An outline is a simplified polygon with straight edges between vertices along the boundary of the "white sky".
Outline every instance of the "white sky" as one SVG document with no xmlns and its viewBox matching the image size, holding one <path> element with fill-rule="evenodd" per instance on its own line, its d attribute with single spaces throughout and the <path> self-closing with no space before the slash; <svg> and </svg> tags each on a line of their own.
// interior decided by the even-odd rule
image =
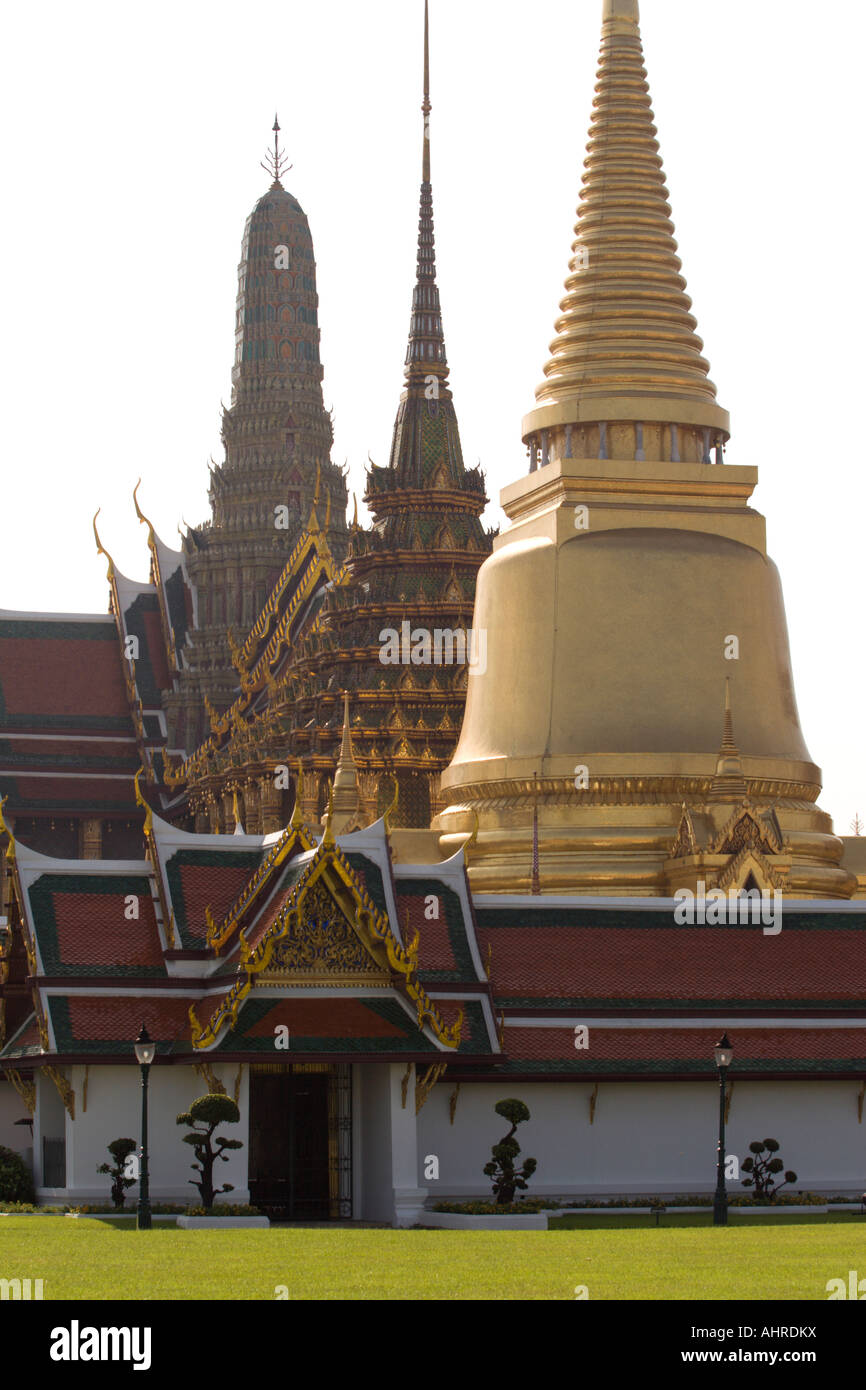
<svg viewBox="0 0 866 1390">
<path fill-rule="evenodd" d="M 169 544 L 177 544 L 177 522 L 206 518 L 207 457 L 220 458 L 220 400 L 229 401 L 237 263 L 245 217 L 269 181 L 259 167 L 277 108 L 293 169 L 285 181 L 308 213 L 316 247 L 326 405 L 335 407 L 335 462 L 347 461 L 360 496 L 367 453 L 384 464 L 401 384 L 413 278 L 420 168 L 422 0 L 248 0 L 244 2 L 48 3 L 5 7 L 0 114 L 4 139 L 2 382 L 5 450 L 0 527 L 0 607 L 106 611 L 105 563 L 95 555 L 89 522 L 100 504 L 102 537 L 123 572 L 147 578 L 145 535 L 132 513 L 131 489 L 142 474 L 141 503 Z M 862 62 L 866 25 L 862 0 L 642 0 L 642 33 L 681 256 L 720 401 L 733 415 L 728 461 L 760 466 L 755 505 L 767 516 L 769 544 L 784 584 L 801 720 L 813 758 L 825 769 L 824 805 L 844 834 L 856 809 L 866 816 L 863 607 L 863 152 Z M 601 0 L 431 0 L 433 178 L 439 278 L 451 375 L 467 464 L 483 463 L 492 497 L 527 468 L 519 428 L 541 376 L 569 255 L 599 47 Z"/>
</svg>

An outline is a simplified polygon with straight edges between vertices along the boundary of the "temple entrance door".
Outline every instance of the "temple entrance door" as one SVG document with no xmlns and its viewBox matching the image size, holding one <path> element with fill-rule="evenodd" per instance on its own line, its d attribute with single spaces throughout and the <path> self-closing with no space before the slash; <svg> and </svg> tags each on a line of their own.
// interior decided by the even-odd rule
<svg viewBox="0 0 866 1390">
<path fill-rule="evenodd" d="M 340 1080 L 335 1069 L 319 1064 L 302 1064 L 259 1071 L 254 1065 L 250 1078 L 249 1182 L 251 1203 L 276 1220 L 319 1221 L 350 1213 L 336 1198 L 340 1187 L 338 1164 L 340 1147 L 335 1099 Z"/>
</svg>

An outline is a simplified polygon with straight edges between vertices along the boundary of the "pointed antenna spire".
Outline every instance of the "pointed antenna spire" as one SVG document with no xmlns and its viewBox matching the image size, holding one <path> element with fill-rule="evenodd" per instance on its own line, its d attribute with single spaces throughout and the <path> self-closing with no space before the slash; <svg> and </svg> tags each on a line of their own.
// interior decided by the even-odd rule
<svg viewBox="0 0 866 1390">
<path fill-rule="evenodd" d="M 272 175 L 274 181 L 272 187 L 277 188 L 282 188 L 281 179 L 282 175 L 292 169 L 293 165 L 287 163 L 287 155 L 279 149 L 279 137 L 280 127 L 276 113 L 273 128 L 274 136 L 274 150 L 266 154 L 265 159 L 260 166 L 268 173 Z"/>
<path fill-rule="evenodd" d="M 446 389 L 448 371 L 435 266 L 435 247 L 431 179 L 430 111 L 429 3 L 425 0 L 424 21 L 424 65 L 422 113 L 423 118 L 422 177 L 420 204 L 416 284 L 414 292 L 406 365 L 406 381 L 424 384 L 430 376 L 438 377 Z"/>
<path fill-rule="evenodd" d="M 533 775 L 533 815 L 531 895 L 541 895 L 538 822 L 538 775 L 536 771 Z"/>
<path fill-rule="evenodd" d="M 429 36 L 429 0 L 425 0 L 424 55 L 424 92 L 422 106 L 422 113 L 424 117 L 422 171 L 422 182 L 429 184 L 431 176 L 430 169 L 430 129 L 429 118 L 432 108 L 430 100 Z"/>
<path fill-rule="evenodd" d="M 233 815 L 235 823 L 233 831 L 234 835 L 244 835 L 245 832 L 240 813 L 237 789 L 233 790 Z"/>
</svg>

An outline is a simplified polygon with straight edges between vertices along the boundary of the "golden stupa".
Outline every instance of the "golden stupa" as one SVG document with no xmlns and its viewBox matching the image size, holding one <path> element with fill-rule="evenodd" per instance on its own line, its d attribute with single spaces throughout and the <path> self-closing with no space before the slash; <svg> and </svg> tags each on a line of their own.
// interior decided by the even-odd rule
<svg viewBox="0 0 866 1390">
<path fill-rule="evenodd" d="M 545 377 L 522 432 L 530 454 L 530 474 L 503 490 L 502 503 L 511 523 L 479 571 L 473 628 L 486 633 L 486 665 L 471 672 L 462 735 L 441 784 L 445 809 L 434 822 L 443 852 L 454 851 L 477 826 L 468 869 L 475 892 L 533 892 L 534 810 L 542 893 L 667 896 L 681 886 L 774 887 L 796 897 L 850 898 L 857 881 L 841 865 L 843 844 L 816 803 L 822 784 L 799 727 L 779 574 L 766 552 L 765 521 L 749 504 L 758 470 L 722 462 L 730 418 L 717 402 L 682 273 L 643 61 L 637 0 L 605 0 L 600 61 L 573 253 Z"/>
</svg>

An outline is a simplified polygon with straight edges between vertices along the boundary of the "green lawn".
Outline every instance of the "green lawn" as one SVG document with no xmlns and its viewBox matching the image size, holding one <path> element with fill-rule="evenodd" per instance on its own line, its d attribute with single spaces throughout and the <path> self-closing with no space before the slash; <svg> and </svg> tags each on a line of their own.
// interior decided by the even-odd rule
<svg viewBox="0 0 866 1390">
<path fill-rule="evenodd" d="M 735 1218 L 728 1228 L 713 1228 L 703 1216 L 663 1217 L 659 1229 L 644 1218 L 589 1218 L 580 1228 L 533 1232 L 458 1232 L 430 1230 L 291 1228 L 241 1231 L 155 1229 L 150 1232 L 57 1216 L 9 1216 L 0 1218 L 0 1278 L 43 1278 L 45 1299 L 274 1299 L 277 1286 L 286 1286 L 291 1299 L 574 1299 L 576 1286 L 587 1286 L 590 1300 L 645 1299 L 827 1299 L 826 1282 L 856 1269 L 866 1278 L 866 1223 L 847 1217 Z"/>
</svg>

